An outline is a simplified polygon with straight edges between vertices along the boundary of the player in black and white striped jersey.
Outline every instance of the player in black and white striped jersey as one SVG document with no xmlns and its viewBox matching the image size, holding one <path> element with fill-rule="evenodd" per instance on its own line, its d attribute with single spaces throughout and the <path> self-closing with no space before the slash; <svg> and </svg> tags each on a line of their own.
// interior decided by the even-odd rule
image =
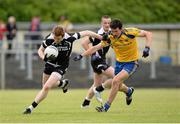
<svg viewBox="0 0 180 124">
<path fill-rule="evenodd" d="M 98 86 L 102 84 L 103 82 L 103 77 L 104 75 L 110 78 L 112 78 L 114 75 L 114 68 L 111 66 L 107 64 L 106 59 L 106 55 L 109 49 L 109 45 L 108 47 L 104 47 L 104 48 L 99 50 L 93 54 L 92 53 L 91 60 L 91 65 L 93 69 L 94 73 L 94 78 L 93 76 L 94 81 L 93 85 L 89 88 L 88 92 L 81 106 L 81 108 L 85 108 L 89 107 L 91 99 L 92 99 L 94 95 L 93 90 L 93 88 Z M 101 21 L 101 27 L 98 31 L 97 33 L 101 35 L 103 35 L 105 33 L 109 33 L 111 32 L 110 27 L 111 18 L 109 16 L 105 15 L 106 16 L 102 16 Z M 85 50 L 89 49 L 92 46 L 90 45 L 94 46 L 100 43 L 102 41 L 96 38 L 88 37 L 90 38 L 84 38 L 82 42 L 81 43 L 82 45 Z"/>
<path fill-rule="evenodd" d="M 35 107 L 43 100 L 45 99 L 47 95 L 49 90 L 54 87 L 62 87 L 64 92 L 66 92 L 67 88 L 68 80 L 62 80 L 63 75 L 65 74 L 67 69 L 69 65 L 69 61 L 72 50 L 72 46 L 74 41 L 81 38 L 81 37 L 88 36 L 97 38 L 101 39 L 103 37 L 91 31 L 83 31 L 72 34 L 71 35 L 63 31 L 65 30 L 60 26 L 55 26 L 51 34 L 47 36 L 38 50 L 38 53 L 41 59 L 45 61 L 45 67 L 44 69 L 42 82 L 43 86 L 41 90 L 36 96 L 32 104 L 27 108 L 25 110 L 23 113 L 24 114 L 30 114 Z M 51 45 L 55 46 L 58 50 L 58 54 L 57 58 L 52 58 L 51 56 L 51 59 L 47 58 L 45 54 L 44 56 L 44 51 L 46 47 L 50 46 Z"/>
</svg>

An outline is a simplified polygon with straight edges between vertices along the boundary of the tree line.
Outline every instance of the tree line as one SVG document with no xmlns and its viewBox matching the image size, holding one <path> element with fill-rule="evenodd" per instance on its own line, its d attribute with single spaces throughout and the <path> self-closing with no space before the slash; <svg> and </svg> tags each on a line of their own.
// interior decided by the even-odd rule
<svg viewBox="0 0 180 124">
<path fill-rule="evenodd" d="M 66 15 L 72 22 L 77 23 L 98 23 L 102 15 L 108 15 L 113 18 L 117 18 L 121 19 L 125 23 L 178 23 L 180 19 L 180 0 L 0 0 L 0 19 L 7 21 L 8 16 L 12 15 L 16 17 L 17 21 L 30 21 L 33 16 L 39 16 L 43 22 L 58 21 L 60 15 Z"/>
</svg>

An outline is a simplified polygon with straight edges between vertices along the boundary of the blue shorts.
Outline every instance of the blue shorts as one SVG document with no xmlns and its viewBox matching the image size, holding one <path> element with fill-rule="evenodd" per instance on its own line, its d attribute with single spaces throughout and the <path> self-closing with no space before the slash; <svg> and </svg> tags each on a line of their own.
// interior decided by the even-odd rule
<svg viewBox="0 0 180 124">
<path fill-rule="evenodd" d="M 120 62 L 116 61 L 115 70 L 115 75 L 116 75 L 123 70 L 126 70 L 124 71 L 128 72 L 129 75 L 131 75 L 136 71 L 138 66 L 139 66 L 137 61 L 127 62 Z"/>
</svg>

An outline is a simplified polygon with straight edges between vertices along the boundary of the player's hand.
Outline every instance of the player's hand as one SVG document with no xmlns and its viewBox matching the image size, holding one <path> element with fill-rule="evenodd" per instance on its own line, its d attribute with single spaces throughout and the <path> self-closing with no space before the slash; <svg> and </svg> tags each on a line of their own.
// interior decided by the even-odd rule
<svg viewBox="0 0 180 124">
<path fill-rule="evenodd" d="M 102 35 L 102 40 L 105 41 L 109 40 L 108 34 L 106 33 Z"/>
<path fill-rule="evenodd" d="M 82 55 L 78 55 L 73 58 L 74 61 L 78 61 L 82 59 L 84 57 Z"/>
<path fill-rule="evenodd" d="M 147 57 L 149 56 L 150 47 L 146 46 L 144 50 L 143 49 L 143 53 L 142 57 L 146 58 Z"/>
</svg>

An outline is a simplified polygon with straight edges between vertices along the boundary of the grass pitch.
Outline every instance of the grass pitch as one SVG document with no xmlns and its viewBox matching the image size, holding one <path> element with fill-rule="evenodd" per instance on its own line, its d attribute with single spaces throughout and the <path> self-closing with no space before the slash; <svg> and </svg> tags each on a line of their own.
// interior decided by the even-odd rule
<svg viewBox="0 0 180 124">
<path fill-rule="evenodd" d="M 95 107 L 100 104 L 94 99 L 92 100 L 90 108 L 86 109 L 81 109 L 80 106 L 87 92 L 87 88 L 82 90 L 79 89 L 75 90 L 70 90 L 67 94 L 63 94 L 61 90 L 51 90 L 47 98 L 35 109 L 31 115 L 23 115 L 22 113 L 25 108 L 30 105 L 39 90 L 0 90 L 0 123 L 123 123 L 127 122 L 132 123 L 160 123 L 158 122 L 165 123 L 180 123 L 180 89 L 135 89 L 133 96 L 133 101 L 131 105 L 127 106 L 125 102 L 125 95 L 121 93 L 118 94 L 109 111 L 105 113 L 100 113 L 96 112 Z M 109 91 L 103 92 L 103 99 L 106 100 Z"/>
</svg>

